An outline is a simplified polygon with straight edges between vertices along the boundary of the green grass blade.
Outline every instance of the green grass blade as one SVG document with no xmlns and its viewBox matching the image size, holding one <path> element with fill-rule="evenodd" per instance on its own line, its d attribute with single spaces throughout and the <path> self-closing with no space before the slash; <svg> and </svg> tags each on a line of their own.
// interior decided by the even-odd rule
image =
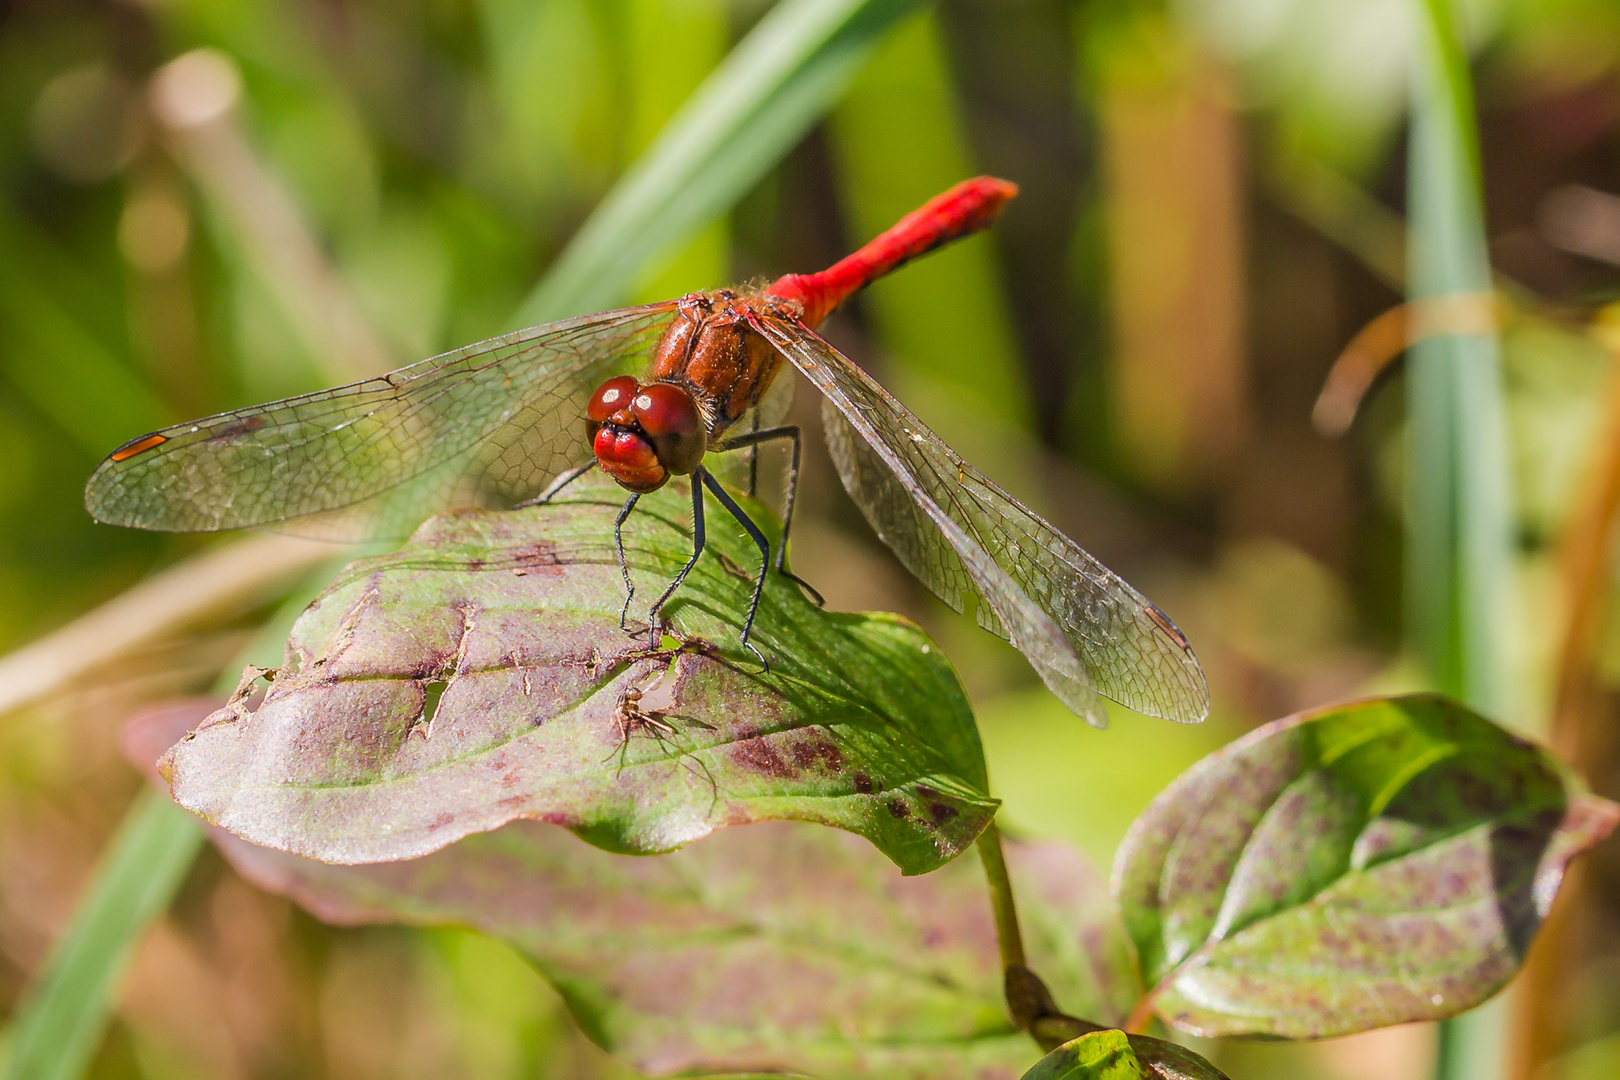
<svg viewBox="0 0 1620 1080">
<path fill-rule="evenodd" d="M 1437 687 L 1491 716 L 1513 719 L 1504 629 L 1508 626 L 1513 559 L 1508 456 L 1498 342 L 1493 335 L 1434 336 L 1412 348 L 1408 361 L 1408 416 L 1410 435 L 1407 542 L 1407 594 L 1409 639 Z M 1410 299 L 1485 292 L 1492 286 L 1482 216 L 1479 156 L 1468 64 L 1459 44 L 1450 0 L 1425 0 L 1420 16 L 1418 62 L 1414 80 L 1409 161 Z M 1439 1080 L 1493 1080 L 1503 1074 L 1504 1041 L 1500 999 L 1442 1027 Z"/>
<path fill-rule="evenodd" d="M 1498 719 L 1511 713 L 1503 636 L 1512 564 L 1508 458 L 1498 343 L 1494 334 L 1435 335 L 1415 345 L 1409 356 L 1408 402 L 1411 448 L 1408 505 L 1408 617 L 1411 642 L 1439 688 Z M 1472 98 L 1466 61 L 1456 43 L 1446 0 L 1427 0 L 1426 48 L 1415 85 L 1409 171 L 1410 265 L 1409 299 L 1489 292 L 1491 281 L 1482 217 Z"/>
<path fill-rule="evenodd" d="M 626 294 L 642 267 L 700 229 L 759 181 L 830 107 L 885 33 L 900 19 L 923 6 L 926 0 L 782 0 L 704 81 L 599 206 L 518 311 L 514 325 L 529 325 L 612 306 Z"/>
<path fill-rule="evenodd" d="M 203 833 L 196 820 L 157 790 L 146 788 L 140 793 L 108 847 L 91 886 L 65 936 L 57 946 L 44 978 L 22 1009 L 13 1028 L 7 1080 L 70 1080 L 83 1074 L 98 1049 L 109 1018 L 106 1005 L 141 931 L 167 908 L 202 843 Z"/>
<path fill-rule="evenodd" d="M 203 842 L 201 823 L 158 790 L 149 786 L 136 798 L 105 851 L 87 893 L 31 992 L 23 999 L 9 1031 L 9 1059 L 3 1059 L 5 1080 L 75 1080 L 85 1072 L 99 1047 L 108 1023 L 112 995 L 135 943 L 147 926 L 166 911 Z M 284 602 L 246 650 L 221 675 L 214 687 L 222 695 L 235 688 L 242 664 L 275 664 L 283 654 L 284 640 L 295 619 L 347 559 L 329 561 Z M 352 554 L 362 555 L 369 549 L 357 548 Z"/>
</svg>

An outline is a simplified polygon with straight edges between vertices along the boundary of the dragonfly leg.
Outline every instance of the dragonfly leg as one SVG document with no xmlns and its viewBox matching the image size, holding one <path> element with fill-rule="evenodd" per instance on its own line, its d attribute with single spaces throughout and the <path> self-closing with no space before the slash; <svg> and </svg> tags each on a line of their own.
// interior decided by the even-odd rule
<svg viewBox="0 0 1620 1080">
<path fill-rule="evenodd" d="M 760 431 L 758 410 L 756 406 L 752 413 L 752 424 L 751 433 L 757 441 L 749 447 L 749 478 L 748 493 L 750 497 L 757 497 L 758 467 L 759 454 L 757 440 Z"/>
<path fill-rule="evenodd" d="M 628 612 L 634 593 L 634 586 L 628 568 L 623 539 L 623 525 L 640 498 L 640 494 L 631 494 L 623 505 L 615 520 L 614 529 L 615 548 L 626 591 L 625 601 L 621 609 L 620 622 L 620 629 L 628 632 L 627 619 Z"/>
<path fill-rule="evenodd" d="M 707 478 L 707 472 L 700 467 L 693 472 L 691 482 L 693 513 L 693 550 L 690 558 L 648 611 L 650 647 L 656 648 L 659 640 L 659 626 L 658 617 L 661 609 L 683 582 L 695 565 L 704 549 L 706 541 L 701 478 Z"/>
<path fill-rule="evenodd" d="M 775 570 L 808 592 L 818 607 L 825 607 L 825 600 L 813 586 L 787 569 L 785 565 L 788 542 L 795 506 L 801 455 L 801 432 L 797 425 L 788 425 L 753 432 L 721 442 L 714 449 L 721 451 L 747 446 L 754 446 L 767 441 L 785 438 L 792 440 L 792 453 L 787 486 L 782 534 L 775 561 Z M 757 456 L 757 448 L 753 453 Z"/>
<path fill-rule="evenodd" d="M 762 562 L 755 582 L 748 612 L 743 625 L 740 641 L 742 645 L 754 654 L 762 664 L 762 674 L 769 671 L 769 663 L 760 651 L 748 641 L 760 605 L 767 572 L 770 567 L 771 556 L 769 543 L 763 532 L 707 471 L 700 468 L 694 474 L 694 478 L 701 476 L 703 482 L 721 503 L 742 526 L 761 551 Z"/>
<path fill-rule="evenodd" d="M 593 458 L 588 464 L 563 472 L 542 492 L 536 496 L 515 504 L 511 509 L 517 509 L 546 504 L 574 482 L 598 465 L 598 460 Z"/>
</svg>

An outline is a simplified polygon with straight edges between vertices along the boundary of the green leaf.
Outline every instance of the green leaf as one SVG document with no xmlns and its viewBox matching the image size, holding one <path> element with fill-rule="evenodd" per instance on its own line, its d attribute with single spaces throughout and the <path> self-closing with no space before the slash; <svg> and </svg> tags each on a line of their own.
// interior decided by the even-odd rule
<svg viewBox="0 0 1620 1080">
<path fill-rule="evenodd" d="M 672 855 L 636 858 L 590 849 L 559 829 L 516 821 L 492 833 L 475 834 L 422 859 L 347 867 L 321 863 L 246 843 L 220 829 L 209 830 L 222 851 L 245 876 L 266 889 L 291 896 L 323 920 L 339 924 L 382 922 L 468 925 L 504 939 L 526 953 L 565 996 L 586 1033 L 600 1045 L 650 1073 L 760 1071 L 845 1077 L 978 1078 L 1012 1080 L 1038 1053 L 1005 1015 L 999 946 L 976 850 L 926 877 L 905 877 L 859 838 L 798 823 L 771 823 L 721 832 Z M 1129 942 L 1101 877 L 1075 849 L 1058 842 L 1006 845 L 1008 871 L 1019 896 L 1028 953 L 1063 1009 L 1116 1024 L 1139 995 Z M 206 703 L 151 712 L 125 730 L 123 742 L 133 761 L 147 762 L 208 715 Z"/>
<path fill-rule="evenodd" d="M 1076 1038 L 1052 1051 L 1024 1076 L 1022 1080 L 1225 1080 L 1225 1076 L 1192 1051 L 1172 1043 L 1141 1035 L 1129 1035 L 1119 1030 L 1102 1030 Z"/>
<path fill-rule="evenodd" d="M 517 313 L 514 325 L 531 325 L 609 307 L 621 301 L 639 269 L 725 211 L 760 180 L 793 147 L 836 100 L 887 31 L 900 20 L 925 5 L 925 0 L 781 0 L 700 86 L 595 211 Z"/>
<path fill-rule="evenodd" d="M 1569 859 L 1607 836 L 1620 816 L 1620 806 L 1589 795 L 1546 753 L 1444 697 L 1414 695 L 1335 706 L 1269 724 L 1203 761 L 1162 793 L 1134 825 L 1115 861 L 1115 891 L 1161 1019 L 1193 1034 L 1317 1038 L 1454 1015 L 1487 999 L 1511 977 L 1552 902 Z"/>
<path fill-rule="evenodd" d="M 121 976 L 138 933 L 167 907 L 201 844 L 202 834 L 195 820 L 153 790 L 141 792 L 102 857 L 90 891 L 81 902 L 66 935 L 57 943 L 42 981 L 31 992 L 11 1033 L 11 1051 L 6 1074 L 7 1080 L 69 1080 L 82 1074 L 96 1053 L 108 1021 L 104 1003 Z"/>
<path fill-rule="evenodd" d="M 335 863 L 408 859 L 524 816 L 566 826 L 608 851 L 668 852 L 723 826 L 784 817 L 831 825 L 865 835 L 908 873 L 928 872 L 966 849 L 995 813 L 973 717 L 947 660 L 917 627 L 896 616 L 835 614 L 816 608 L 786 577 L 770 572 L 752 640 L 771 665 L 768 673 L 737 641 L 760 555 L 739 525 L 709 499 L 707 551 L 665 609 L 666 647 L 650 650 L 645 632 L 626 633 L 619 624 L 625 589 L 612 544 L 621 491 L 597 476 L 551 505 L 507 512 L 458 512 L 429 521 L 399 552 L 353 564 L 294 626 L 284 668 L 256 711 L 223 709 L 173 750 L 163 766 L 179 803 L 248 840 Z M 637 594 L 630 619 L 637 620 L 689 556 L 688 494 L 668 489 L 642 498 L 624 529 Z M 750 514 L 776 544 L 777 528 L 767 509 L 746 499 Z"/>
<path fill-rule="evenodd" d="M 1000 960 L 982 872 L 974 852 L 923 878 L 902 876 L 858 838 L 797 823 L 770 823 L 722 832 L 675 854 L 638 859 L 594 850 L 549 825 L 520 821 L 409 862 L 340 868 L 260 848 L 219 833 L 220 848 L 243 874 L 262 887 L 289 895 L 325 921 L 346 924 L 385 921 L 468 925 L 505 939 L 525 953 L 564 997 L 587 1035 L 614 1055 L 651 1075 L 757 1072 L 893 1080 L 1011 1080 L 1028 1068 L 1040 1052 L 1008 1019 L 1002 998 Z M 1009 868 L 1025 909 L 1067 926 L 1071 952 L 1118 930 L 1117 922 L 1086 922 L 1104 888 L 1071 847 L 1009 845 Z M 1108 1008 L 1087 989 L 1087 975 L 1065 969 L 1058 954 L 1035 950 L 1031 955 L 1065 1009 Z M 1046 877 L 1055 866 L 1060 871 L 1071 892 Z"/>
</svg>

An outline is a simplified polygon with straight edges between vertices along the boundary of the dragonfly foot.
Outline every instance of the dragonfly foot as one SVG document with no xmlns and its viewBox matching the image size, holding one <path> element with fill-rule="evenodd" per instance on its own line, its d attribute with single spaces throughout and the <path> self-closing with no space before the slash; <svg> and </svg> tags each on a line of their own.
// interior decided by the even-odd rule
<svg viewBox="0 0 1620 1080">
<path fill-rule="evenodd" d="M 755 674 L 760 676 L 767 675 L 770 671 L 770 666 L 768 661 L 760 650 L 750 642 L 745 639 L 742 643 L 744 647 L 756 657 L 760 663 L 760 670 Z"/>
<path fill-rule="evenodd" d="M 817 589 L 805 580 L 785 568 L 779 567 L 777 569 L 780 574 L 807 592 L 812 600 L 818 608 L 825 608 L 827 602 Z"/>
</svg>

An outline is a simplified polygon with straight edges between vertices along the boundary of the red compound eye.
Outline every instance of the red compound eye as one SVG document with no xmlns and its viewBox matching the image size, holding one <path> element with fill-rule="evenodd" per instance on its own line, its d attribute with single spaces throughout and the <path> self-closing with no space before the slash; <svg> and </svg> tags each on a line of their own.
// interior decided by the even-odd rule
<svg viewBox="0 0 1620 1080">
<path fill-rule="evenodd" d="M 598 425 L 604 423 L 616 412 L 628 407 L 640 388 L 636 379 L 629 375 L 622 375 L 606 380 L 593 394 L 587 406 L 587 416 L 590 422 Z"/>
<path fill-rule="evenodd" d="M 700 464 L 706 450 L 707 434 L 703 414 L 687 390 L 669 383 L 654 383 L 640 388 L 629 405 L 656 452 L 659 461 L 669 472 L 680 475 L 689 474 Z"/>
</svg>

